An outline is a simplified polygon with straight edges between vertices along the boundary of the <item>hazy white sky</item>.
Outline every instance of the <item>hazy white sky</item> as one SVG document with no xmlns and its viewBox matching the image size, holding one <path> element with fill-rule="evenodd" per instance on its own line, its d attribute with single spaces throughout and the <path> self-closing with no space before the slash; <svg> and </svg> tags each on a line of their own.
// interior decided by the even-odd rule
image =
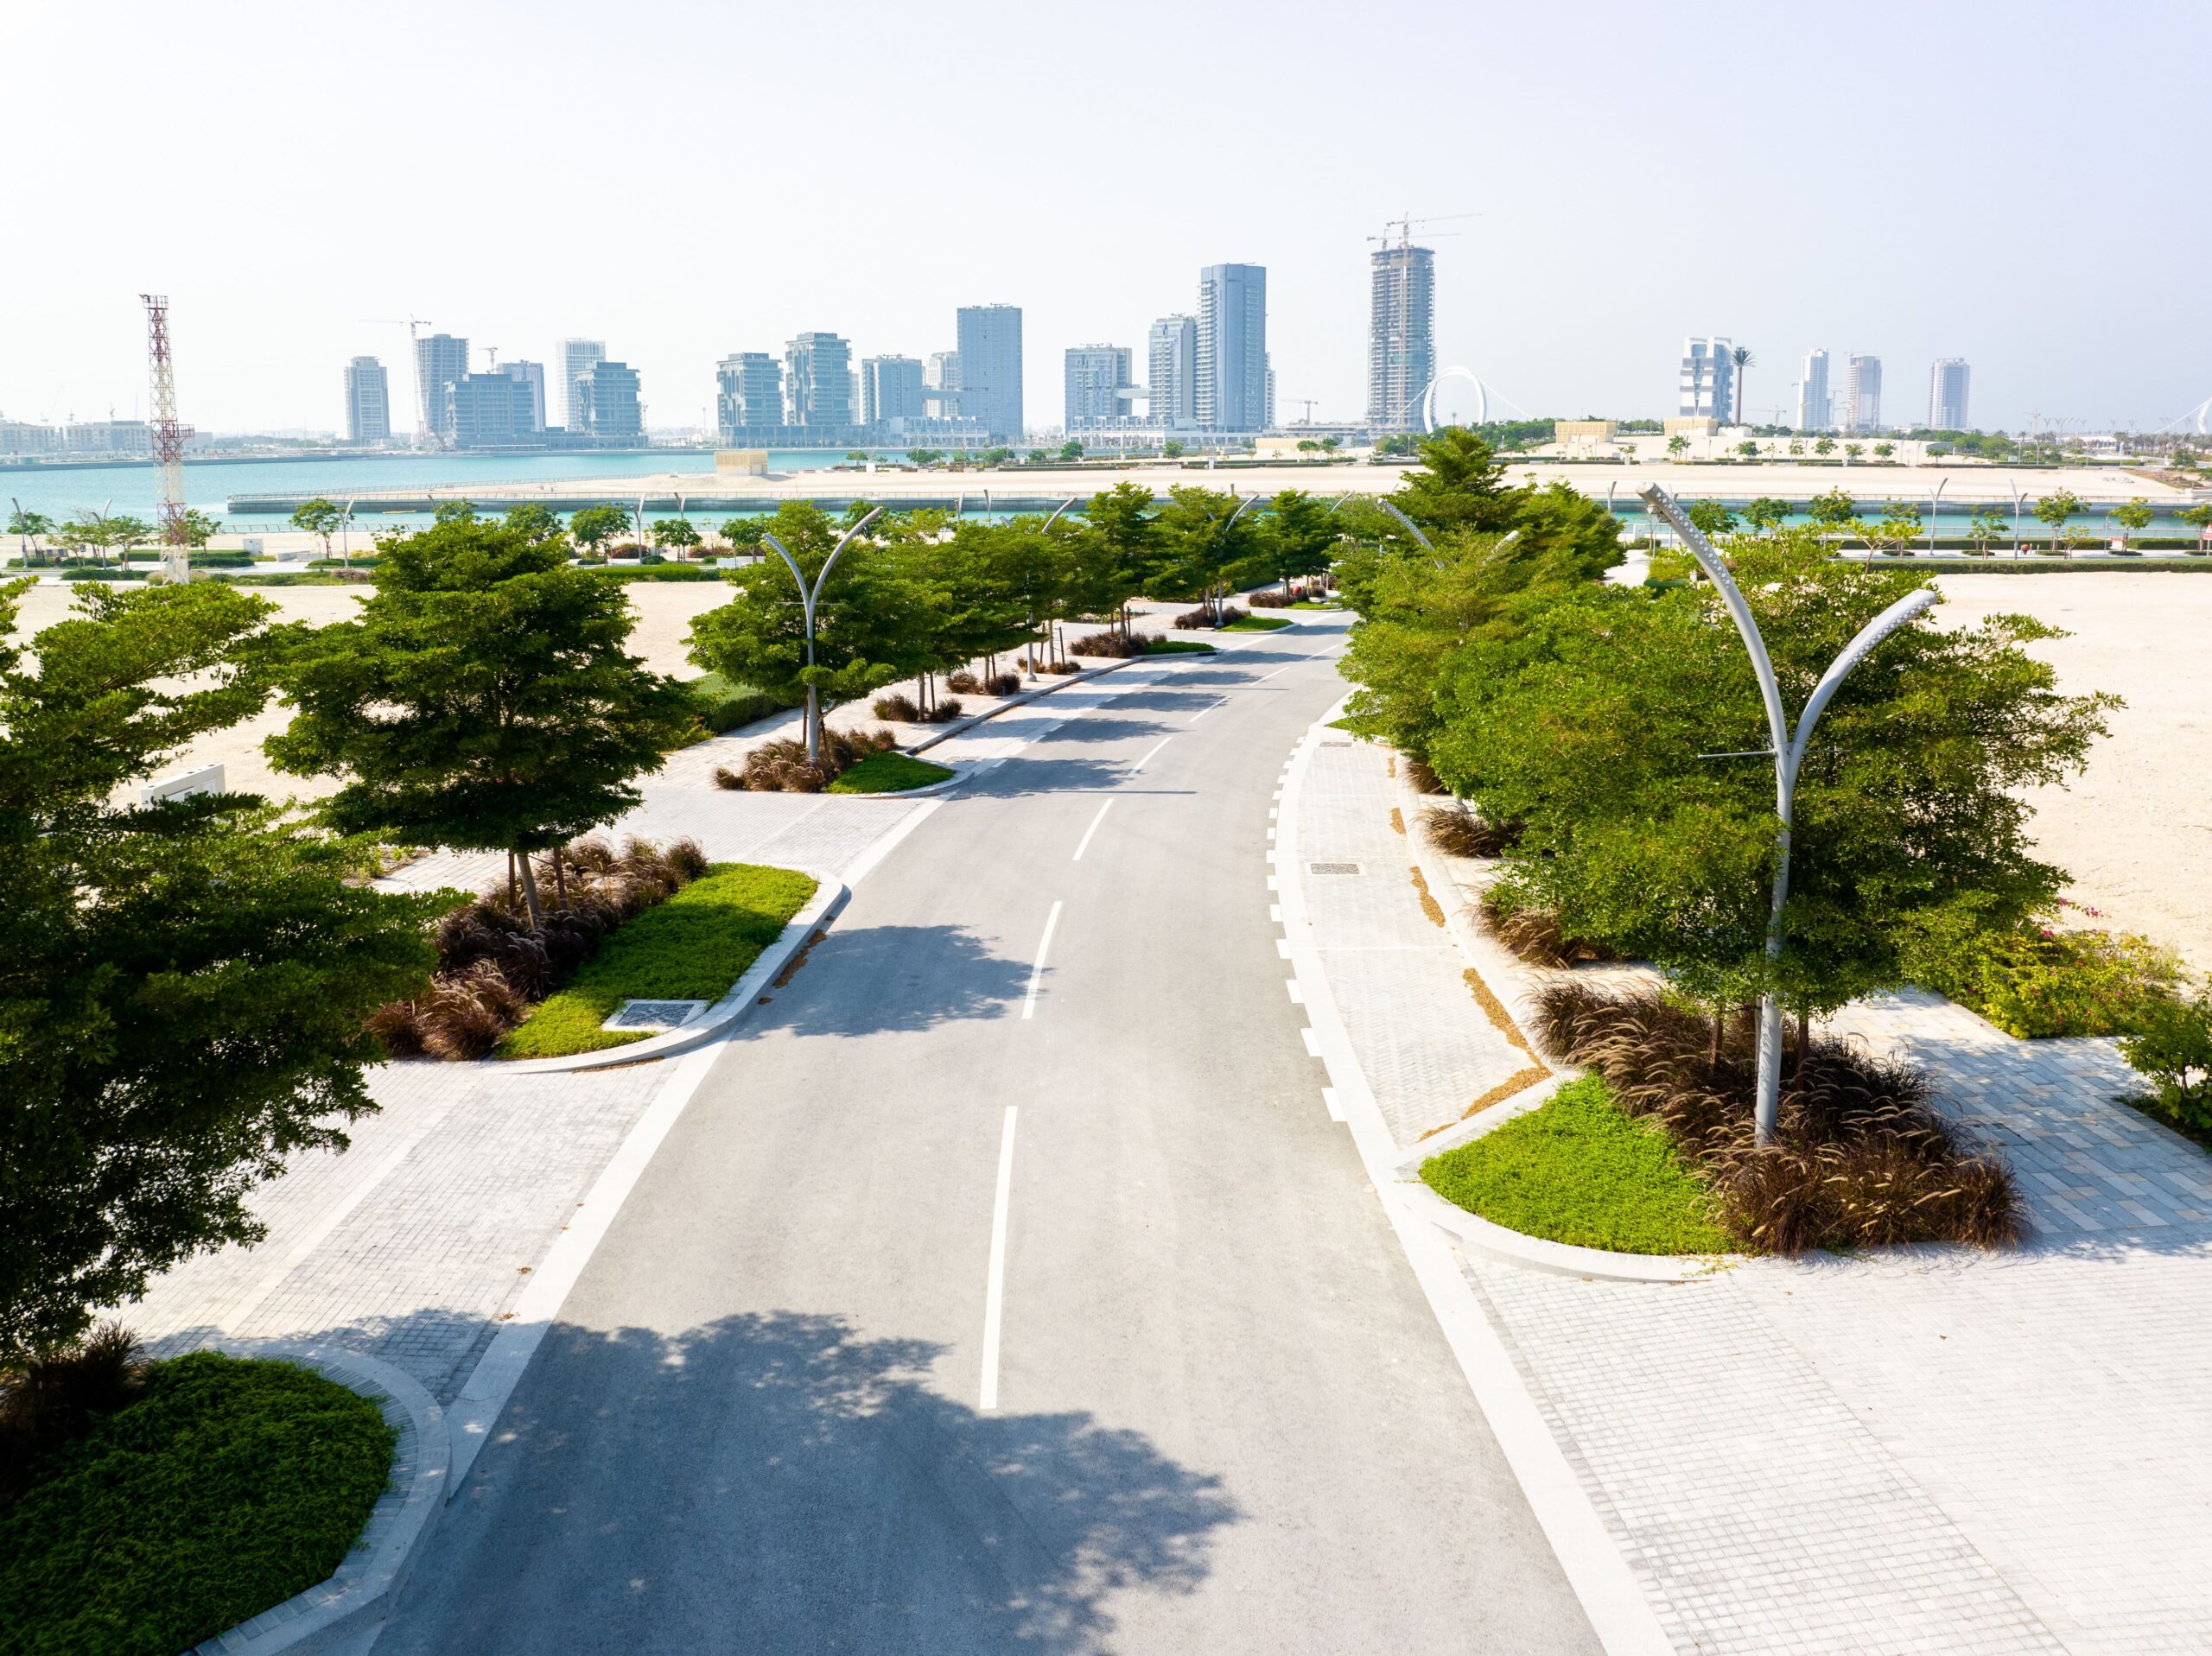
<svg viewBox="0 0 2212 1656">
<path fill-rule="evenodd" d="M 715 358 L 817 327 L 844 333 L 860 354 L 950 348 L 957 304 L 1002 300 L 1025 308 L 1029 420 L 1058 422 L 1064 346 L 1101 339 L 1137 347 L 1153 316 L 1191 308 L 1202 263 L 1264 263 L 1281 417 L 1363 412 L 1367 241 L 1392 214 L 1480 213 L 1437 238 L 1439 350 L 1533 413 L 1670 413 L 1681 335 L 1719 331 L 1754 348 L 1753 411 L 1783 404 L 1809 346 L 1881 353 L 1889 420 L 1923 417 L 1931 358 L 1969 358 L 1977 424 L 2020 427 L 2030 414 L 2152 426 L 2212 393 L 2212 222 L 2202 211 L 2212 10 L 2201 0 L 2102 4 L 1389 3 L 830 4 L 379 0 L 374 6 L 0 0 L 0 115 L 10 137 L 0 282 L 0 414 L 41 420 L 143 410 L 143 288 L 170 294 L 184 416 L 206 429 L 338 427 L 344 360 L 378 353 L 406 399 L 405 328 L 363 319 L 420 316 L 510 357 L 549 358 L 559 336 L 597 336 L 639 370 L 652 423 L 691 423 L 711 408 Z"/>
</svg>

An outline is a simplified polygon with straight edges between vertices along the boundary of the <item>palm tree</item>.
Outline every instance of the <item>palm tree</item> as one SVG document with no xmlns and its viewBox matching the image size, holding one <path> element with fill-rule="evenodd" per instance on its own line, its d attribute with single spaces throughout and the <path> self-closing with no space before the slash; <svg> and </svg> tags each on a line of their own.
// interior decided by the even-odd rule
<svg viewBox="0 0 2212 1656">
<path fill-rule="evenodd" d="M 1735 370 L 1733 385 L 1734 392 L 1733 414 L 1737 423 L 1745 423 L 1745 375 L 1749 367 L 1757 365 L 1756 357 L 1748 346 L 1736 345 L 1729 353 Z"/>
</svg>

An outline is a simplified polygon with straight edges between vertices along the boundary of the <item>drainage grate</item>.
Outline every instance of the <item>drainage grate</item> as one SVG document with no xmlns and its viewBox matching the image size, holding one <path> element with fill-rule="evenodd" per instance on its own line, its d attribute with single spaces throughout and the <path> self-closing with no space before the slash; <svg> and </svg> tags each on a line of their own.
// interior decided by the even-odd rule
<svg viewBox="0 0 2212 1656">
<path fill-rule="evenodd" d="M 1362 865 L 1356 861 L 1314 861 L 1308 864 L 1309 873 L 1315 875 L 1356 875 L 1363 872 Z"/>
<path fill-rule="evenodd" d="M 1317 745 L 1322 748 L 1347 748 L 1354 745 L 1347 739 L 1325 739 Z"/>
<path fill-rule="evenodd" d="M 666 1030 L 682 1026 L 705 1011 L 706 1001 L 694 999 L 630 999 L 604 1022 L 601 1028 L 610 1031 Z"/>
</svg>

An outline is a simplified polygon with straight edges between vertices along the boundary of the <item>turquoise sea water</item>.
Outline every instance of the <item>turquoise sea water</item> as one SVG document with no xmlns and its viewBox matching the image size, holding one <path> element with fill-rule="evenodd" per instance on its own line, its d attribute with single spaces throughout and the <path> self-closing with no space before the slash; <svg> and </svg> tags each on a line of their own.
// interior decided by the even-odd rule
<svg viewBox="0 0 2212 1656">
<path fill-rule="evenodd" d="M 229 463 L 186 462 L 187 504 L 220 519 L 228 497 L 248 494 L 315 492 L 339 500 L 370 491 L 471 484 L 486 485 L 694 473 L 712 479 L 713 450 L 664 449 L 605 454 L 572 453 L 526 455 L 413 454 Z M 10 502 L 58 519 L 87 510 L 155 519 L 159 489 L 155 467 L 141 461 L 125 465 L 59 468 L 0 468 L 0 522 L 14 509 Z M 771 455 L 771 467 L 780 472 L 814 469 L 841 462 L 842 454 L 826 451 L 779 451 Z M 226 528 L 251 532 L 283 528 L 283 520 L 256 517 L 226 522 Z"/>
</svg>

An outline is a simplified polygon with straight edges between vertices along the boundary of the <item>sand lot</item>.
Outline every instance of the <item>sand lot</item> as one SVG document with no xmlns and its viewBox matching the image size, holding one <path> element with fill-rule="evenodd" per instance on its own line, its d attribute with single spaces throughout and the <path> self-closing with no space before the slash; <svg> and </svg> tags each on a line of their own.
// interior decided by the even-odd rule
<svg viewBox="0 0 2212 1656">
<path fill-rule="evenodd" d="M 1999 610 L 2029 613 L 2072 635 L 2037 647 L 2069 691 L 2112 690 L 2126 699 L 2082 777 L 2069 788 L 2037 790 L 2036 828 L 2042 853 L 2073 874 L 2072 898 L 2102 911 L 2105 924 L 2139 932 L 2182 953 L 2200 971 L 2212 971 L 2212 574 L 2104 573 L 1942 576 L 1947 619 L 1964 625 Z M 693 615 L 724 600 L 720 584 L 634 583 L 627 590 L 639 616 L 632 645 L 654 669 L 690 675 L 682 643 Z M 231 787 L 280 796 L 312 796 L 326 786 L 270 772 L 258 745 L 287 715 L 275 707 L 249 724 L 207 738 L 166 769 L 177 771 L 220 761 Z M 264 588 L 285 618 L 327 621 L 344 615 L 361 593 L 356 587 Z M 67 591 L 43 585 L 24 604 L 23 626 L 33 632 L 67 614 Z"/>
<path fill-rule="evenodd" d="M 289 721 L 288 707 L 271 706 L 256 719 L 203 738 L 159 773 L 166 775 L 219 763 L 226 766 L 226 784 L 235 790 L 263 793 L 273 798 L 320 796 L 336 785 L 321 778 L 300 778 L 273 772 L 260 749 L 261 741 Z M 634 582 L 626 587 L 638 616 L 630 644 L 652 669 L 690 677 L 700 670 L 683 657 L 683 639 L 695 614 L 727 600 L 729 590 L 719 582 Z M 345 618 L 370 589 L 364 587 L 308 587 L 250 589 L 276 604 L 281 619 L 326 623 Z M 67 616 L 73 598 L 67 588 L 43 583 L 29 594 L 20 612 L 17 637 L 50 625 Z"/>
<path fill-rule="evenodd" d="M 2071 898 L 2103 911 L 2103 924 L 2142 934 L 2179 952 L 2199 971 L 2212 971 L 2212 574 L 2101 573 L 2018 576 L 1948 575 L 1940 578 L 1947 619 L 1967 625 L 1991 612 L 2025 612 L 2072 635 L 2031 648 L 2056 668 L 2063 689 L 2112 691 L 2128 704 L 2110 717 L 2111 735 L 2094 749 L 2086 774 L 2069 788 L 2040 790 L 2031 796 L 2041 853 L 2072 873 Z"/>
</svg>

